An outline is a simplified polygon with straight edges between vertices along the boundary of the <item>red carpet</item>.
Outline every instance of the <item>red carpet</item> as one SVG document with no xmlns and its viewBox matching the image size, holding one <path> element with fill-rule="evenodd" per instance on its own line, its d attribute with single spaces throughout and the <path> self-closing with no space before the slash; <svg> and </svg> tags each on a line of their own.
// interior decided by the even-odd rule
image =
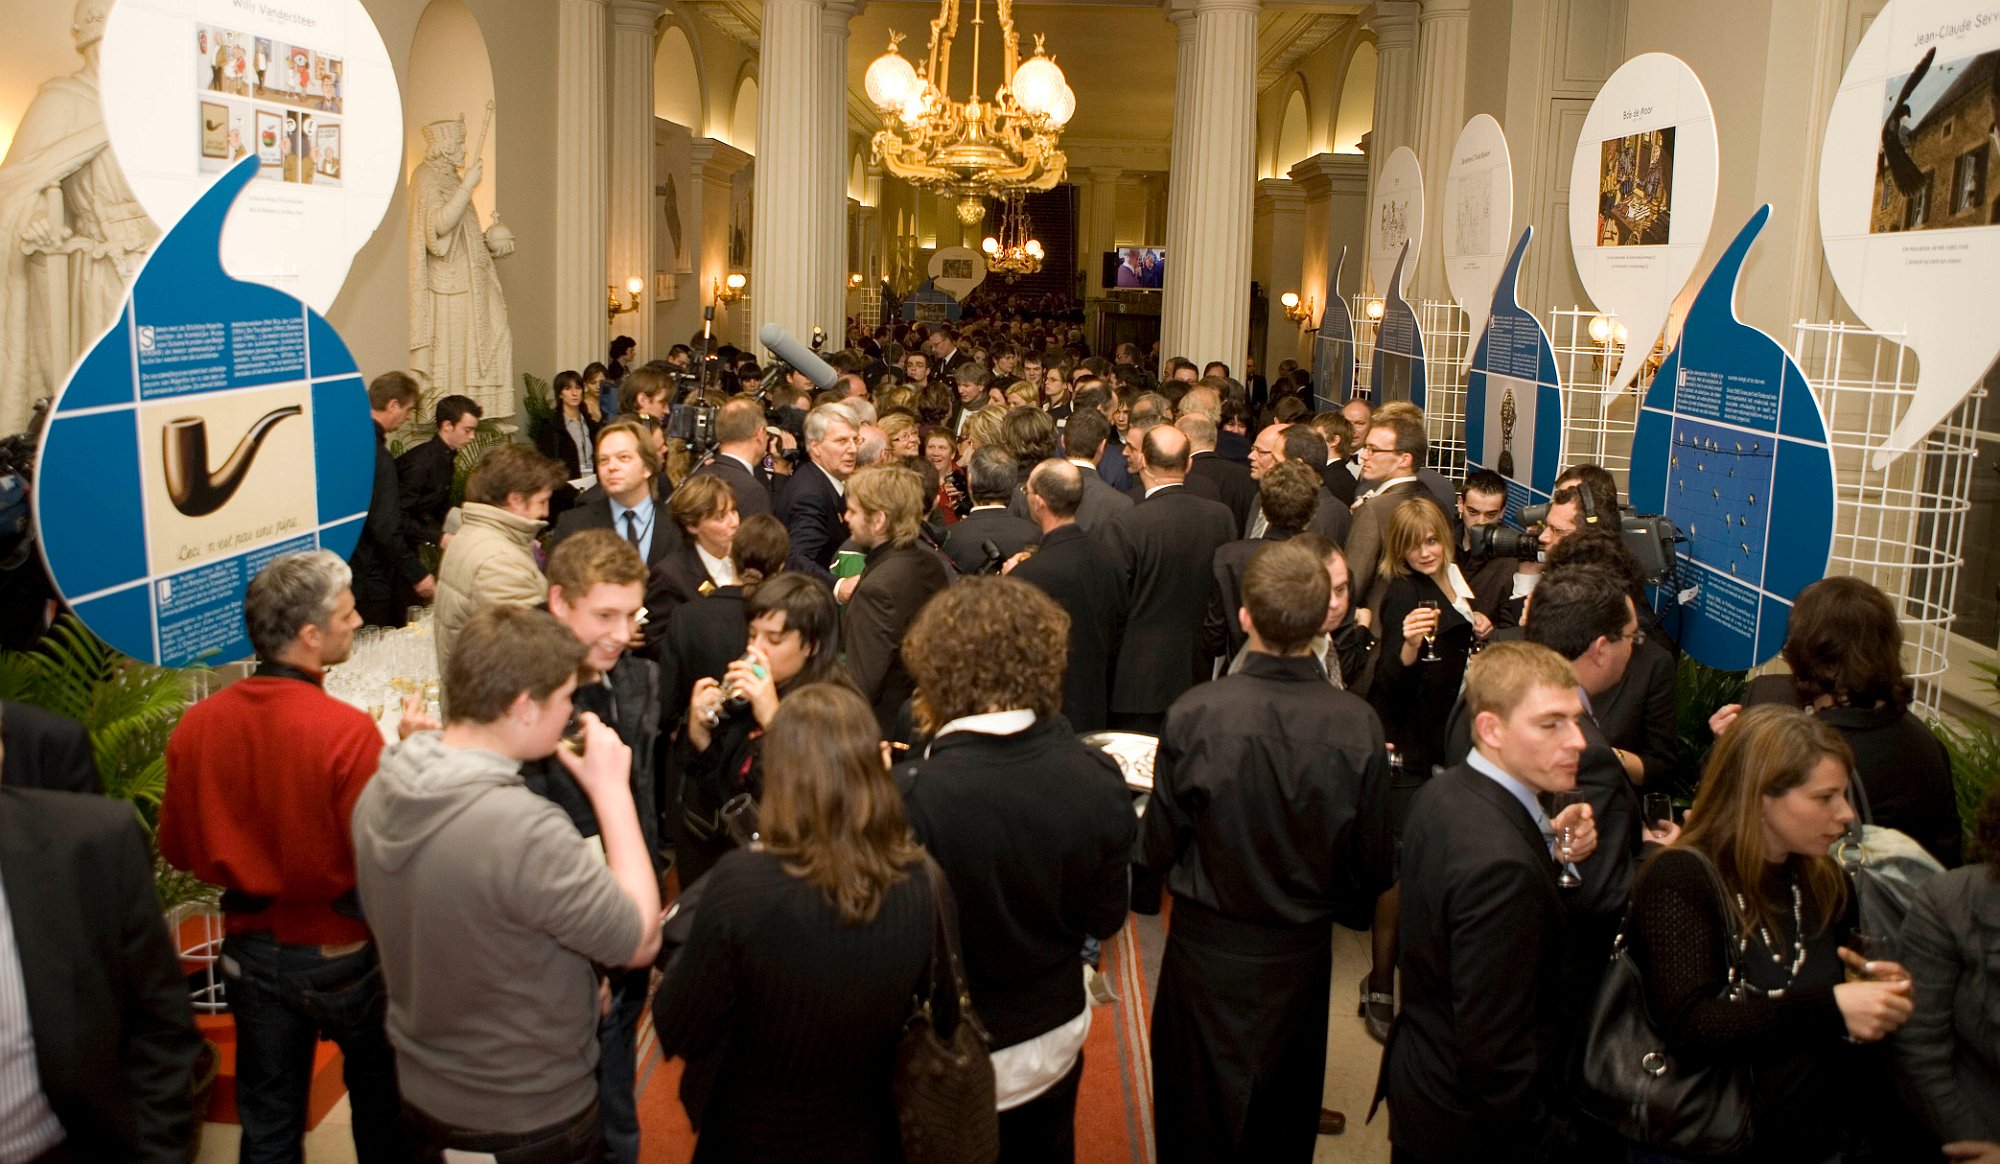
<svg viewBox="0 0 2000 1164">
<path fill-rule="evenodd" d="M 1102 971 L 1120 998 L 1116 1003 L 1096 1008 L 1085 1048 L 1077 1116 L 1077 1158 L 1080 1164 L 1151 1164 L 1153 1157 L 1146 984 L 1134 924 L 1128 924 L 1104 949 Z M 649 1013 L 640 1026 L 637 1108 L 642 1131 L 641 1164 L 685 1164 L 692 1159 L 695 1138 L 678 1098 L 681 1061 L 663 1062 L 657 1054 Z"/>
</svg>

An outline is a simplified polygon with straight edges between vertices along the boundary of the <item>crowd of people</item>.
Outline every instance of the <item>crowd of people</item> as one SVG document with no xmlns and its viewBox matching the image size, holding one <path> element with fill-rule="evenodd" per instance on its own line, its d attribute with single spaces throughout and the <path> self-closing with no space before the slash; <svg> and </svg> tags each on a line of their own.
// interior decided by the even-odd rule
<svg viewBox="0 0 2000 1164">
<path fill-rule="evenodd" d="M 244 605 L 258 670 L 192 706 L 168 747 L 159 854 L 220 889 L 245 1161 L 298 1160 L 316 1039 L 341 1045 L 360 1160 L 636 1161 L 637 1023 L 650 1002 L 661 1053 L 686 1060 L 680 1091 L 703 1160 L 900 1160 L 896 1049 L 947 920 L 992 1062 L 1000 1160 L 1073 1160 L 1085 1036 L 1110 987 L 1097 967 L 1131 912 L 1171 911 L 1152 1015 L 1153 1144 L 1161 1161 L 1304 1160 L 1347 1116 L 1323 1107 L 1335 925 L 1373 931 L 1356 1017 L 1384 1045 L 1379 1085 L 1396 1161 L 2000 1160 L 2000 794 L 1980 809 L 1969 866 L 1947 754 L 1911 711 L 1894 605 L 1866 582 L 1830 577 L 1797 596 L 1781 677 L 1763 677 L 1710 721 L 1717 740 L 1686 813 L 1656 807 L 1678 762 L 1675 655 L 1619 530 L 1615 478 L 1591 464 L 1566 470 L 1536 528 L 1502 539 L 1509 483 L 1487 471 L 1455 484 L 1430 468 L 1425 416 L 1407 403 L 1322 409 L 1295 365 L 1265 377 L 1122 349 L 1096 358 L 1066 319 L 1017 315 L 967 327 L 850 327 L 827 386 L 728 348 L 639 364 L 628 340 L 583 372 L 562 372 L 531 442 L 488 446 L 454 486 L 481 414 L 465 397 L 435 402 L 433 439 L 390 457 L 418 393 L 400 372 L 375 379 L 376 495 L 357 551 L 281 556 L 250 581 Z M 134 1085 L 117 1104 L 23 1100 L 3 1085 L 20 1048 L 0 1040 L 0 1159 L 172 1159 L 192 1114 L 173 1089 L 197 1047 L 164 933 L 109 948 L 147 1004 L 115 1007 Z M 1745 1133 L 1722 1150 L 1623 1136 L 1582 1101 L 1576 1075 L 1614 948 L 1630 955 L 1666 1057 L 1750 1068 Z M 362 624 L 397 625 L 418 602 L 433 602 L 443 721 L 406 706 L 396 739 L 321 688 Z M 1944 867 L 1886 924 L 1830 855 L 1860 816 L 1910 836 Z M 1156 738 L 1150 788 L 1143 791 L 1082 734 L 1110 730 Z M 0 792 L 0 834 L 59 818 L 9 767 Z"/>
</svg>

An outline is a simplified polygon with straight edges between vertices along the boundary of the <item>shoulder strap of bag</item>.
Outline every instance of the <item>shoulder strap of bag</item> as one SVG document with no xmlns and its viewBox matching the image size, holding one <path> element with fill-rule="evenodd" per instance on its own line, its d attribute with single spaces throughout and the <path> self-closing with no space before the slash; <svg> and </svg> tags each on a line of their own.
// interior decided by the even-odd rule
<svg viewBox="0 0 2000 1164">
<path fill-rule="evenodd" d="M 943 1009 L 954 1022 L 960 1020 L 970 1022 L 984 1040 L 987 1036 L 972 1010 L 969 988 L 959 952 L 954 922 L 955 912 L 951 888 L 947 876 L 926 850 L 922 857 L 923 868 L 932 892 L 933 938 L 923 1006 L 932 1016 L 933 1023 L 941 1028 L 946 1025 L 938 1020 L 938 1010 Z M 949 977 L 949 990 L 941 1009 L 939 1005 L 941 989 L 946 983 L 941 968 Z"/>
<path fill-rule="evenodd" d="M 1732 939 L 1736 912 L 1718 870 L 1706 856 L 1696 849 L 1676 846 L 1698 861 L 1706 873 L 1722 909 L 1724 929 L 1720 939 L 1727 968 L 1727 990 L 1733 999 L 1740 991 L 1741 974 L 1737 950 Z M 1629 902 L 1613 945 L 1612 952 L 1614 958 L 1628 946 L 1632 907 Z"/>
</svg>

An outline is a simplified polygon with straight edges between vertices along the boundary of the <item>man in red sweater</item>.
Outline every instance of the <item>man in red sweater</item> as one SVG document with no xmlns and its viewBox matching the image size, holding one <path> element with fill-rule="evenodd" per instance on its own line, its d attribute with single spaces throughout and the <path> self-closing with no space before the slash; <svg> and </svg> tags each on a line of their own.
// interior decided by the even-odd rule
<svg viewBox="0 0 2000 1164">
<path fill-rule="evenodd" d="M 336 554 L 322 550 L 279 557 L 248 584 L 244 613 L 259 669 L 191 707 L 166 747 L 168 778 L 159 816 L 158 847 L 168 862 L 224 889 L 225 936 L 221 962 L 237 1030 L 237 1088 L 243 1164 L 299 1161 L 301 1156 L 315 1045 L 321 1035 L 335 1041 L 343 1052 L 357 1158 L 363 1163 L 406 1159 L 394 1058 L 384 1028 L 386 995 L 370 931 L 359 915 L 349 823 L 355 801 L 376 769 L 384 742 L 373 719 L 321 690 L 323 670 L 347 658 L 361 617 L 356 611 L 349 568 Z"/>
</svg>

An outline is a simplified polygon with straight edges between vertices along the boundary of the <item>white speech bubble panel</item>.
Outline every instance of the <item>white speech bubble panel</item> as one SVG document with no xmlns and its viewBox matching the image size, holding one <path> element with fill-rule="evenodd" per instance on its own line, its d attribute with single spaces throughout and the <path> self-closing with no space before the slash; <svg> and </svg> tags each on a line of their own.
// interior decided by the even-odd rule
<svg viewBox="0 0 2000 1164">
<path fill-rule="evenodd" d="M 1413 270 L 1417 262 L 1425 221 L 1425 190 L 1420 164 L 1414 151 L 1407 147 L 1400 147 L 1388 156 L 1377 179 L 1375 198 L 1370 214 L 1368 269 L 1375 295 L 1384 295 L 1389 288 L 1392 276 L 1408 245 L 1405 273 Z"/>
<path fill-rule="evenodd" d="M 2000 353 L 2000 299 L 1990 291 L 2000 261 L 2000 151 L 1994 126 L 2000 83 L 2000 21 L 1990 4 L 1955 0 L 1892 0 L 1869 28 L 1849 64 L 1831 108 L 1821 162 L 1818 209 L 1827 264 L 1845 300 L 1871 329 L 1901 337 L 1919 358 L 1917 382 L 1909 407 L 1873 458 L 1880 469 L 1917 444 L 1963 400 Z"/>
<path fill-rule="evenodd" d="M 1508 258 L 1513 203 L 1511 155 L 1505 133 L 1496 119 L 1481 113 L 1466 123 L 1453 149 L 1451 170 L 1446 178 L 1442 212 L 1442 248 L 1446 278 L 1452 294 L 1470 319 L 1470 336 L 1483 334 L 1499 278 Z M 1468 345 L 1464 366 L 1469 370 L 1476 345 Z"/>
<path fill-rule="evenodd" d="M 265 161 L 230 218 L 222 236 L 222 262 L 232 276 L 281 289 L 324 312 L 343 285 L 354 256 L 375 232 L 401 179 L 404 134 L 400 92 L 386 46 L 361 0 L 122 0 L 113 8 L 103 43 L 102 100 L 110 139 L 129 182 L 149 215 L 165 229 L 176 222 L 225 169 L 248 154 Z M 467 127 L 468 144 L 480 131 L 476 121 Z"/>
<path fill-rule="evenodd" d="M 1592 106 L 1579 137 L 1571 177 L 1570 230 L 1573 256 L 1582 284 L 1600 310 L 1615 313 L 1628 328 L 1630 340 L 1607 391 L 1614 395 L 1633 383 L 1668 318 L 1670 308 L 1698 266 L 1713 223 L 1719 180 L 1719 150 L 1713 110 L 1701 81 L 1686 63 L 1669 54 L 1647 53 L 1630 59 L 1608 79 Z"/>
</svg>

